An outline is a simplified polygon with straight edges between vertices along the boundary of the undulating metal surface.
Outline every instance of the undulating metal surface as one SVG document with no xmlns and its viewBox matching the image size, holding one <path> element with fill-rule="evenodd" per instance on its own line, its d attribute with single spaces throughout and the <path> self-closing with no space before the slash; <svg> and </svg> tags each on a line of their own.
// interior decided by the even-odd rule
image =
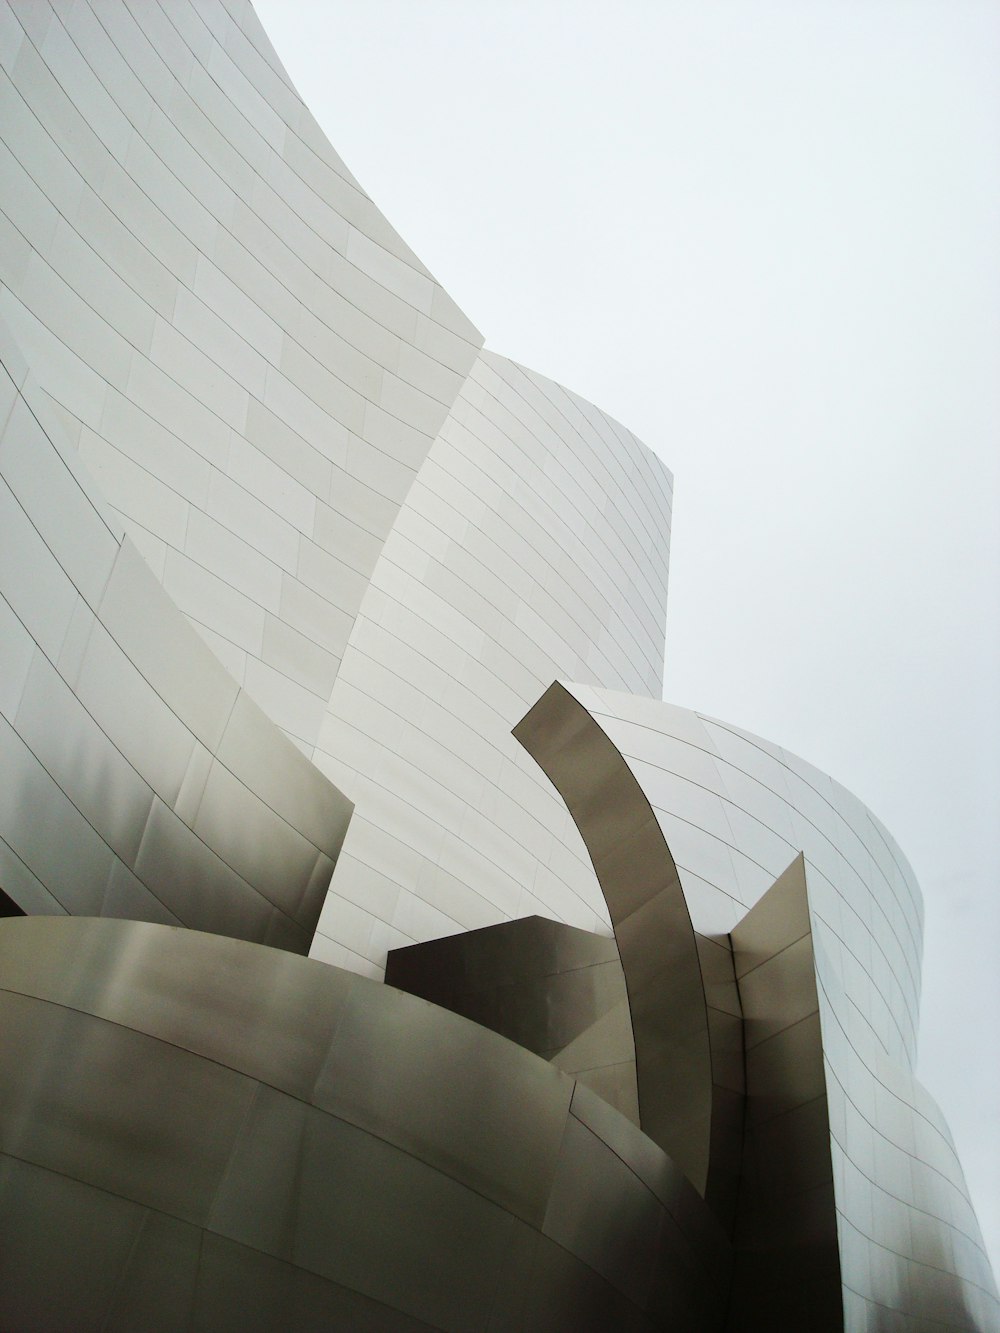
<svg viewBox="0 0 1000 1333">
<path fill-rule="evenodd" d="M 805 900 L 818 1010 L 788 1030 L 787 1042 L 801 1044 L 799 1072 L 818 1089 L 814 1042 L 821 1039 L 841 1283 L 839 1307 L 825 1273 L 816 1292 L 817 1309 L 842 1310 L 845 1330 L 860 1333 L 875 1328 L 924 1333 L 927 1328 L 986 1332 L 1000 1325 L 1000 1299 L 954 1148 L 939 1109 L 912 1075 L 922 922 L 919 890 L 905 859 L 884 828 L 850 793 L 796 756 L 737 728 L 669 705 L 577 685 L 564 687 L 604 732 L 647 797 L 660 831 L 670 847 L 706 968 L 715 960 L 714 1006 L 736 1012 L 722 953 L 706 945 L 722 945 L 726 933 L 768 921 L 762 900 L 771 885 L 800 854 L 806 878 Z M 792 964 L 803 965 L 805 931 L 772 970 L 793 969 L 789 976 L 808 1001 L 811 992 Z M 790 1151 L 786 1165 L 792 1171 L 810 1167 Z M 803 1131 L 819 1103 L 798 1113 Z M 783 927 L 779 913 L 772 926 L 780 939 Z M 760 902 L 761 917 L 746 909 Z"/>
<path fill-rule="evenodd" d="M 317 934 L 313 956 L 381 976 L 387 949 L 537 913 L 589 930 L 608 930 L 606 907 L 584 846 L 564 807 L 509 730 L 555 676 L 657 695 L 661 692 L 672 481 L 664 465 L 627 429 L 573 392 L 506 359 L 485 351 L 476 361 L 426 459 L 379 559 L 334 687 L 315 756 L 320 768 L 355 798 L 357 811 Z"/>
<path fill-rule="evenodd" d="M 851 1333 L 919 1333 L 1000 1328 L 997 1291 L 946 1124 L 914 1077 L 922 924 L 919 888 L 892 837 L 850 793 L 797 757 L 733 726 L 660 703 L 671 490 L 670 473 L 628 430 L 576 394 L 481 347 L 481 336 L 375 209 L 302 105 L 246 0 L 0 0 L 0 890 L 21 912 L 139 918 L 256 940 L 379 977 L 389 949 L 537 915 L 607 935 L 610 904 L 629 986 L 642 1116 L 729 1225 L 739 1188 L 751 1213 L 772 1185 L 807 1180 L 817 1157 L 775 1164 L 763 1145 L 767 1050 L 803 1048 L 777 1072 L 814 1088 L 821 1038 L 844 1326 Z M 558 1064 L 628 1109 L 623 1005 L 604 1005 L 612 969 L 595 960 L 588 995 L 532 951 L 524 1012 L 469 986 L 480 1013 L 529 1043 L 572 1034 L 546 1063 L 490 1031 L 334 971 L 193 932 L 33 918 L 3 920 L 5 955 L 4 1239 L 0 1288 L 12 1327 L 190 1328 L 250 1327 L 505 1328 L 713 1327 L 707 1306 L 724 1290 L 712 1220 L 675 1165 Z M 808 927 L 781 951 L 782 913 L 742 981 L 751 1035 L 772 998 L 813 1004 L 804 955 L 814 960 L 815 1009 L 748 1049 L 729 933 L 745 942 L 768 916 L 771 885 L 801 853 Z M 809 1145 L 820 1141 L 818 1099 L 785 1112 Z M 770 1182 L 740 1161 L 745 1090 L 751 1156 L 787 1173 Z M 808 1318 L 820 1325 L 839 1300 L 823 1267 Z M 522 734 L 566 796 L 565 804 L 509 729 L 534 704 Z M 806 1187 L 789 1193 L 781 1226 L 806 1205 Z M 690 1244 L 708 1267 L 682 1267 Z"/>
<path fill-rule="evenodd" d="M 589 1090 L 513 1042 L 422 1000 L 323 964 L 235 940 L 141 923 L 35 917 L 0 922 L 0 1146 L 4 1183 L 0 1198 L 0 1324 L 17 1330 L 342 1327 L 382 1329 L 687 1329 L 694 1333 L 719 1328 L 730 1260 L 728 1240 L 678 1168 L 643 1134 Z"/>
<path fill-rule="evenodd" d="M 359 605 L 396 514 L 478 351 L 482 337 L 387 222 L 332 148 L 287 78 L 248 0 L 84 2 L 0 2 L 0 308 L 89 470 L 165 588 L 245 690 L 307 753 L 311 751 Z"/>
<path fill-rule="evenodd" d="M 492 1029 L 569 1073 L 639 1125 L 635 1051 L 623 971 L 615 940 L 535 916 L 392 951 L 387 958 L 386 983 L 421 997 Z"/>
<path fill-rule="evenodd" d="M 7 329 L 0 323 L 0 635 L 3 669 L 0 685 L 0 885 L 23 911 L 125 917 L 181 924 L 307 953 L 352 809 L 348 799 L 307 761 L 226 672 L 171 601 L 96 492 Z"/>
</svg>

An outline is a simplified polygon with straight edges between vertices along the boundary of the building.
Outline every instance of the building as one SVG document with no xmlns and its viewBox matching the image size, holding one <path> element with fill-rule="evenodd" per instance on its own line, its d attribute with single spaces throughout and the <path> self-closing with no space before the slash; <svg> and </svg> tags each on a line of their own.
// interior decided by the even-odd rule
<svg viewBox="0 0 1000 1333">
<path fill-rule="evenodd" d="M 495 354 L 350 177 L 290 85 L 248 2 L 66 3 L 0 5 L 3 104 L 0 680 L 0 881 L 11 915 L 2 925 L 0 1325 L 18 1329 L 152 1328 L 991 1329 L 1000 1305 L 946 1125 L 912 1075 L 920 968 L 921 896 L 903 856 L 876 819 L 834 781 L 760 738 L 660 702 L 671 492 L 668 472 L 626 429 L 578 396 Z"/>
</svg>

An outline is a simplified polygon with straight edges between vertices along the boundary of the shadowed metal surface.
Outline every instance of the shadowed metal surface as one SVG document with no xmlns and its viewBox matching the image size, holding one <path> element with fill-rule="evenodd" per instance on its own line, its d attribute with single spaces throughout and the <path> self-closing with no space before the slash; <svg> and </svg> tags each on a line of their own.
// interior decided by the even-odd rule
<svg viewBox="0 0 1000 1333">
<path fill-rule="evenodd" d="M 570 1073 L 639 1125 L 634 1044 L 623 972 L 615 940 L 539 917 L 530 917 L 389 952 L 385 981 L 490 1028 Z"/>
<path fill-rule="evenodd" d="M 734 1333 L 764 1333 L 775 1328 L 807 1328 L 818 1333 L 840 1333 L 844 1326 L 841 1278 L 822 1039 L 804 861 L 800 855 L 733 930 L 731 940 L 743 1012 L 746 1068 L 746 1128 L 735 1234 L 735 1265 L 731 1313 L 727 1327 Z"/>
<path fill-rule="evenodd" d="M 504 1038 L 412 996 L 315 962 L 225 938 L 140 923 L 35 917 L 0 922 L 0 1147 L 4 1186 L 0 1202 L 0 1324 L 21 1330 L 155 1328 L 313 1329 L 317 1322 L 355 1329 L 685 1329 L 695 1333 L 719 1327 L 730 1262 L 728 1241 L 682 1173 L 650 1140 L 588 1089 Z"/>
<path fill-rule="evenodd" d="M 515 737 L 535 759 L 562 796 L 586 844 L 607 902 L 624 969 L 635 1042 L 640 1121 L 644 1131 L 674 1157 L 702 1195 L 708 1179 L 712 1124 L 712 1062 L 706 1005 L 695 936 L 674 863 L 649 803 L 620 754 L 584 707 L 560 685 L 555 682 L 512 731 Z"/>
<path fill-rule="evenodd" d="M 773 1179 L 749 1165 L 743 1176 L 744 1205 L 761 1211 L 762 1266 L 775 1280 L 770 1293 L 752 1292 L 744 1304 L 766 1329 L 774 1313 L 760 1314 L 760 1303 L 781 1298 L 800 1322 L 807 1304 L 822 1327 L 842 1321 L 850 1333 L 874 1329 L 918 1333 L 933 1329 L 993 1331 L 1000 1315 L 995 1283 L 958 1159 L 941 1112 L 913 1075 L 922 924 L 919 887 L 906 860 L 884 827 L 852 794 L 797 756 L 731 725 L 669 705 L 578 685 L 566 686 L 613 742 L 649 799 L 664 838 L 671 847 L 682 889 L 695 924 L 709 1005 L 734 1017 L 740 1002 L 724 946 L 727 931 L 755 931 L 762 960 L 759 983 L 775 977 L 781 984 L 769 1000 L 749 969 L 747 1005 L 780 999 L 807 1005 L 803 1018 L 751 1051 L 760 1024 L 749 1022 L 747 1067 L 754 1075 L 753 1117 L 747 1150 L 764 1154 Z M 808 879 L 792 914 L 764 909 L 769 890 L 800 854 Z M 767 1079 L 777 1080 L 793 1129 L 777 1151 L 766 1143 Z M 793 1255 L 801 1246 L 804 1283 L 787 1282 L 781 1247 Z M 830 1218 L 835 1215 L 841 1290 L 837 1291 L 829 1251 Z M 816 1148 L 825 1115 L 832 1186 L 823 1184 L 825 1152 Z M 768 1196 L 771 1188 L 790 1191 L 784 1203 Z M 768 1065 L 768 1049 L 785 1057 Z M 806 934 L 813 961 L 805 968 Z M 713 1140 L 712 1179 L 719 1159 Z M 725 1105 L 716 1082 L 715 1105 Z M 799 1230 L 787 1225 L 801 1213 Z"/>
</svg>

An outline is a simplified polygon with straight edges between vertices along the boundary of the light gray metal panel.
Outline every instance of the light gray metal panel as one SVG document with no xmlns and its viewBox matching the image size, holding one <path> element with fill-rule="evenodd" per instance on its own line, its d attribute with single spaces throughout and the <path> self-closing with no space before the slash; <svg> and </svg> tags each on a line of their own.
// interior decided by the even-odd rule
<svg viewBox="0 0 1000 1333">
<path fill-rule="evenodd" d="M 63 679 L 41 654 L 36 654 L 15 719 L 18 734 L 82 814 L 123 862 L 132 866 L 153 801 L 153 792 L 118 751 L 90 715 L 82 707 Z"/>
<path fill-rule="evenodd" d="M 0 825 L 5 841 L 31 875 L 63 910 L 92 916 L 99 913 L 105 885 L 114 861 L 113 853 L 56 784 L 6 720 L 0 719 L 0 762 L 5 780 L 0 786 Z M 5 885 L 17 901 L 21 886 L 16 880 Z M 23 905 L 38 910 L 47 910 L 27 899 Z"/>
<path fill-rule="evenodd" d="M 80 504 L 80 487 L 76 476 L 59 451 L 49 445 L 28 402 L 20 394 L 13 407 L 0 443 L 0 471 L 51 552 L 90 604 L 94 607 L 100 598 L 118 551 L 118 542 L 112 532 L 94 520 L 94 514 Z"/>
<path fill-rule="evenodd" d="M 212 751 L 218 746 L 239 689 L 210 653 L 182 631 L 183 621 L 133 545 L 125 540 L 100 607 L 102 621 L 138 669 L 162 698 L 169 699 L 182 720 Z"/>
<path fill-rule="evenodd" d="M 319 133 L 287 86 L 269 77 L 257 88 L 246 72 L 267 70 L 247 33 L 218 0 L 206 0 L 195 9 L 134 11 L 119 3 L 94 14 L 86 5 L 31 28 L 46 34 L 35 43 L 23 38 L 18 8 L 5 9 L 13 42 L 3 134 L 18 187 L 9 194 L 30 246 L 9 271 L 17 299 L 5 307 L 27 340 L 42 384 L 64 402 L 75 393 L 64 367 L 66 347 L 98 384 L 110 383 L 204 460 L 226 470 L 230 430 L 248 428 L 250 404 L 276 403 L 280 424 L 324 440 L 341 437 L 341 459 L 368 491 L 395 492 L 361 574 L 368 575 L 401 501 L 482 341 L 354 183 L 324 200 L 304 164 L 320 161 L 296 137 Z M 116 507 L 179 551 L 189 539 L 187 507 L 204 505 L 200 482 L 193 487 L 162 471 L 154 448 L 143 458 L 141 441 L 115 452 L 93 437 L 82 442 Z M 399 334 L 416 340 L 418 313 L 423 327 L 449 339 L 450 374 L 413 348 L 404 383 L 389 404 L 408 462 L 387 471 L 346 449 L 362 442 L 366 412 L 379 413 L 383 367 L 397 364 Z M 262 551 L 263 584 L 280 577 L 281 559 L 260 536 L 274 518 L 274 489 L 237 467 L 230 473 L 258 504 L 256 521 L 246 506 L 223 517 L 228 535 Z M 295 707 L 294 678 L 279 670 L 266 685 L 250 676 L 258 696 L 309 749 L 329 688 L 313 685 L 314 709 Z M 301 344 L 320 345 L 298 326 L 302 302 L 343 351 L 310 362 Z M 184 609 L 214 632 L 226 632 L 226 605 L 202 589 Z M 351 588 L 347 620 L 313 645 L 339 659 L 361 597 Z M 279 403 L 267 381 L 279 361 L 290 376 L 289 394 Z M 222 573 L 231 568 L 218 544 L 199 553 Z M 280 450 L 279 467 L 294 467 L 294 448 Z M 49 10 L 36 6 L 20 14 L 26 23 Z M 329 479 L 308 498 L 329 500 Z M 86 420 L 100 434 L 99 411 Z M 230 300 L 211 299 L 227 288 Z"/>
<path fill-rule="evenodd" d="M 2 533 L 12 547 L 3 563 L 5 683 L 2 743 L 9 756 L 0 830 L 26 872 L 14 874 L 9 890 L 35 910 L 50 906 L 49 897 L 67 911 L 181 921 L 306 951 L 352 807 L 253 705 L 236 708 L 240 688 L 192 631 L 130 542 L 115 536 L 82 480 L 81 467 L 55 433 L 59 427 L 36 385 L 23 372 L 4 335 L 5 354 L 24 384 L 6 421 L 0 464 L 18 494 L 0 487 L 9 507 Z M 212 758 L 224 737 L 239 777 Z M 308 834 L 294 823 L 301 802 Z"/>
<path fill-rule="evenodd" d="M 383 782 L 403 797 L 405 808 L 369 808 L 365 815 L 386 834 L 419 852 L 425 863 L 414 880 L 402 881 L 393 914 L 372 924 L 369 958 L 381 965 L 374 943 L 400 933 L 418 941 L 443 932 L 418 925 L 435 919 L 410 907 L 410 898 L 422 899 L 459 927 L 473 924 L 472 888 L 486 905 L 476 926 L 540 911 L 588 930 L 606 923 L 605 908 L 579 839 L 509 737 L 509 727 L 554 676 L 571 670 L 587 678 L 657 693 L 662 662 L 662 614 L 666 564 L 669 478 L 624 429 L 559 386 L 487 353 L 475 365 L 435 442 L 377 564 L 337 680 L 321 733 L 316 762 L 345 782 L 344 756 L 359 730 L 382 752 Z M 407 727 L 391 736 L 384 725 L 386 707 L 406 717 Z M 366 860 L 361 823 L 349 839 L 349 853 Z M 462 903 L 449 891 L 455 879 L 468 885 Z M 435 850 L 426 847 L 437 830 L 445 831 Z"/>
</svg>

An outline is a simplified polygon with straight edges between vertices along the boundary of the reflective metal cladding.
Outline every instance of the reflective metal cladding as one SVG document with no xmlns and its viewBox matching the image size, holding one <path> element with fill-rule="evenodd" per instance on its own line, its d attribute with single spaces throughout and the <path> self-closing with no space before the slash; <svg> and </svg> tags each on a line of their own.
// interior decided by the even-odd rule
<svg viewBox="0 0 1000 1333">
<path fill-rule="evenodd" d="M 507 1328 L 650 1328 L 664 1321 L 692 1332 L 718 1325 L 726 1287 L 728 1247 L 724 1235 L 679 1169 L 629 1122 L 565 1073 L 487 1029 L 396 990 L 322 964 L 238 941 L 142 923 L 27 917 L 0 923 L 0 1018 L 5 1036 L 0 1053 L 0 1171 L 3 1175 L 0 1320 L 8 1328 Z"/>
<path fill-rule="evenodd" d="M 247 1 L 0 0 L 0 1284 L 0 1327 L 21 1330 L 652 1330 L 739 1333 L 780 1328 L 919 1333 L 1000 1328 L 1000 1301 L 946 1124 L 914 1076 L 923 910 L 913 873 L 888 833 L 850 793 L 800 759 L 732 725 L 661 703 L 672 484 L 668 469 L 620 423 L 570 390 L 494 352 L 357 183 L 302 104 Z"/>
</svg>

